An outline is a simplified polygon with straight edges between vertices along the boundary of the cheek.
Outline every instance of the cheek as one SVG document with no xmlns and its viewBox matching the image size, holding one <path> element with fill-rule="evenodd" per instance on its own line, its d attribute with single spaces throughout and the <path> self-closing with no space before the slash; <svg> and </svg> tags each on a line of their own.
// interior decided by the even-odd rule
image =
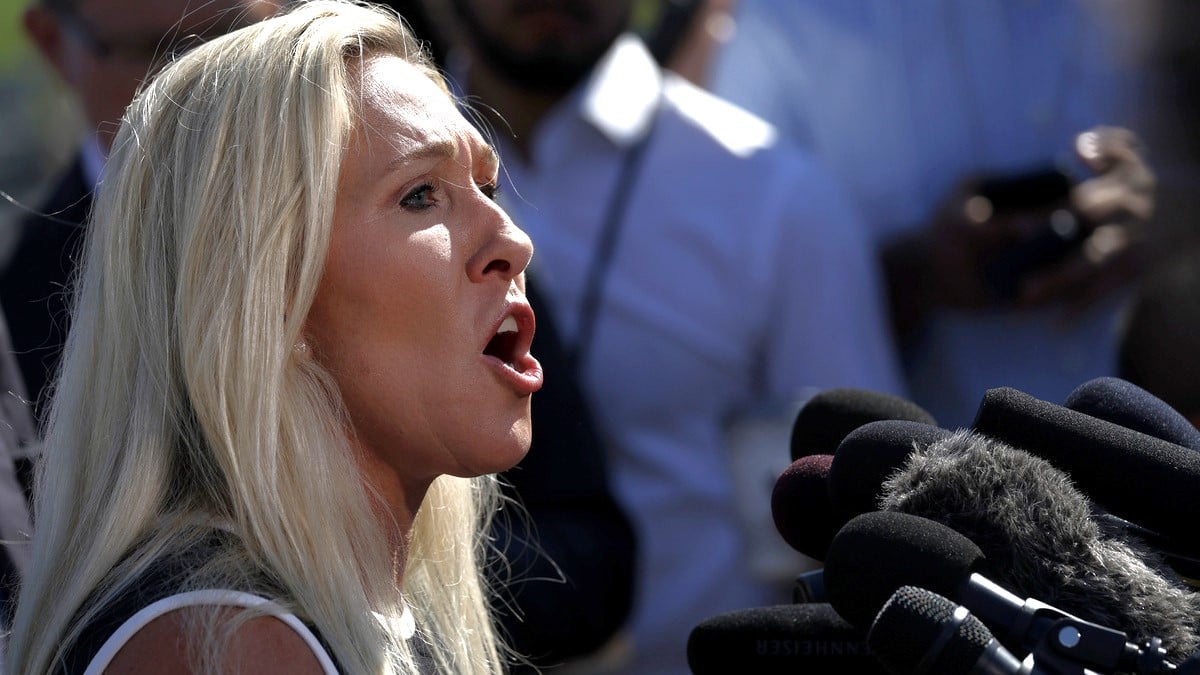
<svg viewBox="0 0 1200 675">
<path fill-rule="evenodd" d="M 428 380 L 431 374 L 422 372 L 422 346 L 407 335 L 394 315 L 381 315 L 364 305 L 336 304 L 333 308 L 322 302 L 322 308 L 330 310 L 311 314 L 310 329 L 314 345 L 314 358 L 330 375 L 337 388 L 361 449 L 379 455 L 385 450 L 409 446 L 420 421 L 418 414 L 422 392 L 413 384 Z"/>
<path fill-rule="evenodd" d="M 337 381 L 353 417 L 385 416 L 388 408 L 408 407 L 416 391 L 444 386 L 442 378 L 452 362 L 455 341 L 453 291 L 455 286 L 448 257 L 449 248 L 443 237 L 414 235 L 398 241 L 387 241 L 373 235 L 388 229 L 344 227 L 336 231 L 327 258 L 325 272 L 305 325 L 306 336 L 311 340 L 318 360 Z"/>
<path fill-rule="evenodd" d="M 338 330 L 347 329 L 364 335 L 375 333 L 397 337 L 404 333 L 416 334 L 434 317 L 450 283 L 448 272 L 450 267 L 449 245 L 440 237 L 423 233 L 391 236 L 387 224 L 377 225 L 336 226 L 313 310 L 321 309 L 323 314 L 340 317 Z"/>
<path fill-rule="evenodd" d="M 306 323 L 306 332 L 323 364 L 336 377 L 361 386 L 378 386 L 377 381 L 397 377 L 406 377 L 423 363 L 439 360 L 442 356 L 434 351 L 440 347 L 435 326 L 430 324 L 428 307 L 417 297 L 410 295 L 411 288 L 398 279 L 383 277 L 350 287 L 330 285 L 319 294 Z"/>
</svg>

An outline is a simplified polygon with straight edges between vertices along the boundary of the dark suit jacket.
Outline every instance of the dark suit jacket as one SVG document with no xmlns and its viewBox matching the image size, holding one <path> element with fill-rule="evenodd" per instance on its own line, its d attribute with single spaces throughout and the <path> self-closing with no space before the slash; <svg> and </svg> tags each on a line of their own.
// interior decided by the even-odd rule
<svg viewBox="0 0 1200 675">
<path fill-rule="evenodd" d="M 24 382 L 26 394 L 32 399 L 34 422 L 40 426 L 48 391 L 46 384 L 57 366 L 66 334 L 67 306 L 63 291 L 75 267 L 75 254 L 82 240 L 83 224 L 91 207 L 92 186 L 86 181 L 81 158 L 77 157 L 73 165 L 61 178 L 50 198 L 38 212 L 25 217 L 18 225 L 21 230 L 10 262 L 0 273 L 0 304 L 3 308 L 17 367 Z M 7 555 L 0 555 L 0 623 L 6 624 L 11 615 L 12 604 L 11 595 L 17 584 L 17 575 Z M 24 459 L 14 460 L 14 472 L 28 498 L 32 480 L 32 463 Z"/>
<path fill-rule="evenodd" d="M 0 274 L 0 304 L 3 308 L 18 366 L 26 383 L 26 391 L 34 403 L 34 417 L 39 426 L 44 422 L 45 405 L 49 398 L 48 384 L 58 366 L 69 321 L 67 289 L 81 253 L 84 226 L 91 208 L 93 185 L 86 180 L 81 157 L 77 157 L 73 165 L 62 177 L 50 198 L 38 213 L 31 214 L 18 223 L 21 230 L 12 258 Z"/>
</svg>

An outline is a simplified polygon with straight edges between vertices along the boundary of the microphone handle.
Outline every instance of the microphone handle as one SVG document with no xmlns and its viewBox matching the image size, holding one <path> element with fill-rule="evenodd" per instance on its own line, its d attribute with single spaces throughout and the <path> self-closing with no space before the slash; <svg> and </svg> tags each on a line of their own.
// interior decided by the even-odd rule
<svg viewBox="0 0 1200 675">
<path fill-rule="evenodd" d="M 988 644 L 983 654 L 968 675 L 1033 675 L 1036 671 L 1031 669 L 1032 659 L 1027 659 L 1028 664 L 1021 662 L 1010 652 L 1001 645 L 994 637 Z"/>
</svg>

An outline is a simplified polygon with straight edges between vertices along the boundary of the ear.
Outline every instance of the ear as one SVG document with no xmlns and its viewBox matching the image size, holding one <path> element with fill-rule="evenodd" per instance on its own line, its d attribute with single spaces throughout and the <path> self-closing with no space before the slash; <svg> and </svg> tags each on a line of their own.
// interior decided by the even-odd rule
<svg viewBox="0 0 1200 675">
<path fill-rule="evenodd" d="M 39 4 L 34 4 L 26 9 L 23 14 L 23 24 L 26 33 L 43 57 L 54 69 L 63 80 L 69 82 L 66 70 L 65 55 L 65 30 L 62 20 L 54 11 Z"/>
</svg>

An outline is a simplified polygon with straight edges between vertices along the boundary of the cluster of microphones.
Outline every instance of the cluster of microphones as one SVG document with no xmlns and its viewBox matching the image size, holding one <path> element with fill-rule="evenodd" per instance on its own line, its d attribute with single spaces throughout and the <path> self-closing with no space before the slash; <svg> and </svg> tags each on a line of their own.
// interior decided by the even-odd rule
<svg viewBox="0 0 1200 675">
<path fill-rule="evenodd" d="M 1101 377 L 1078 386 L 1060 406 L 1007 387 L 986 391 L 970 429 L 945 430 L 922 408 L 892 395 L 857 389 L 826 390 L 806 402 L 796 417 L 791 436 L 792 465 L 778 478 L 770 503 L 777 530 L 792 548 L 823 563 L 820 569 L 797 576 L 793 604 L 745 609 L 712 617 L 691 630 L 687 659 L 694 675 L 756 673 L 966 675 L 1160 673 L 1200 674 L 1200 523 L 1191 519 L 1200 516 L 1200 431 L 1164 402 L 1125 380 Z"/>
</svg>

